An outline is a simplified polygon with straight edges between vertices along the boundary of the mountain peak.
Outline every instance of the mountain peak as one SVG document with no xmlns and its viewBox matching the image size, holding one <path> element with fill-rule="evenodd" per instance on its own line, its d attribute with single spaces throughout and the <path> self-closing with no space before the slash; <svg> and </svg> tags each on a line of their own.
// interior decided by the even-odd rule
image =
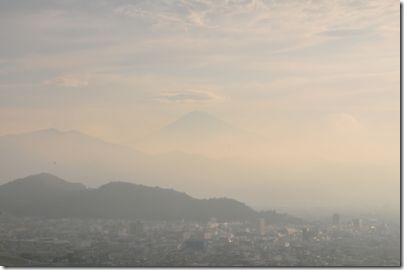
<svg viewBox="0 0 404 270">
<path fill-rule="evenodd" d="M 55 128 L 49 128 L 47 129 L 43 129 L 35 131 L 35 132 L 40 133 L 46 133 L 55 134 L 63 132 Z"/>
<path fill-rule="evenodd" d="M 6 184 L 12 186 L 22 186 L 42 188 L 47 188 L 65 190 L 77 190 L 86 189 L 85 185 L 78 183 L 72 183 L 65 180 L 61 178 L 46 172 L 42 172 L 42 173 L 31 175 L 24 178 L 17 179 Z"/>
<path fill-rule="evenodd" d="M 166 133 L 173 133 L 177 135 L 194 134 L 205 135 L 209 134 L 211 135 L 220 133 L 225 132 L 229 132 L 235 129 L 230 125 L 209 113 L 202 111 L 192 111 L 182 116 L 178 119 L 165 127 L 162 131 Z"/>
<path fill-rule="evenodd" d="M 109 182 L 105 184 L 100 186 L 99 189 L 104 190 L 126 190 L 135 188 L 141 186 L 133 183 L 132 183 L 120 181 L 115 181 L 113 182 Z"/>
<path fill-rule="evenodd" d="M 25 182 L 30 181 L 46 183 L 49 182 L 66 182 L 66 181 L 59 177 L 49 173 L 45 172 L 41 172 L 41 173 L 30 175 L 26 177 L 14 180 L 16 181 Z"/>
</svg>

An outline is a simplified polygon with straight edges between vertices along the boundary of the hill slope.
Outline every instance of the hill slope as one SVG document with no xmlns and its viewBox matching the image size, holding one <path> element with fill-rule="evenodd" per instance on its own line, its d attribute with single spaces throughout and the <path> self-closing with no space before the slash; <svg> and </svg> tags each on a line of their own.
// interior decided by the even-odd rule
<svg viewBox="0 0 404 270">
<path fill-rule="evenodd" d="M 20 179 L 9 182 L 0 186 L 0 211 L 5 211 L 20 215 L 40 215 L 43 213 L 54 213 L 56 210 L 54 206 L 55 202 L 63 200 L 72 194 L 81 191 L 85 191 L 86 187 L 82 184 L 78 183 L 71 183 L 53 175 L 45 173 L 40 173 L 42 174 L 33 175 Z"/>
<path fill-rule="evenodd" d="M 193 198 L 184 193 L 173 190 L 156 187 L 151 187 L 124 182 L 111 182 L 94 189 L 88 189 L 83 184 L 71 183 L 52 175 L 43 173 L 12 181 L 0 186 L 0 211 L 8 212 L 16 215 L 50 217 L 111 218 L 117 218 L 157 220 L 183 220 L 206 221 L 213 217 L 223 221 L 238 221 L 256 219 L 261 215 L 240 201 L 226 198 L 200 199 Z M 280 222 L 286 216 L 273 214 L 271 218 L 273 222 Z"/>
<path fill-rule="evenodd" d="M 184 219 L 191 220 L 207 220 L 212 217 L 226 220 L 249 219 L 255 216 L 255 211 L 241 202 L 229 199 L 215 199 L 201 200 L 193 198 L 184 193 L 157 187 L 151 187 L 123 182 L 112 182 L 95 189 L 87 189 L 82 184 L 70 183 L 50 174 L 40 174 L 18 179 L 0 186 L 0 205 L 1 211 L 9 212 L 20 215 L 52 217 L 83 217 L 106 218 L 130 218 L 172 220 Z"/>
</svg>

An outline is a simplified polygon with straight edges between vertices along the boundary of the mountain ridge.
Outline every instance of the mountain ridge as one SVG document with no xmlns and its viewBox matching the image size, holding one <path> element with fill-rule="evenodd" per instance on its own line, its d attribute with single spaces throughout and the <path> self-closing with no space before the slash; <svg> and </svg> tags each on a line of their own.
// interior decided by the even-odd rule
<svg viewBox="0 0 404 270">
<path fill-rule="evenodd" d="M 43 189 L 41 193 L 41 182 L 49 183 L 51 181 L 58 183 L 62 180 L 65 185 L 74 184 L 48 173 L 42 173 L 14 180 L 0 186 L 0 211 L 24 216 L 57 217 L 106 218 L 120 218 L 162 220 L 201 220 L 206 221 L 213 217 L 226 221 L 249 220 L 258 218 L 259 213 L 245 204 L 236 200 L 228 198 L 220 198 L 198 199 L 192 197 L 185 193 L 171 189 L 156 187 L 152 187 L 125 182 L 110 182 L 93 189 L 87 188 L 83 185 L 79 188 L 70 190 L 62 187 L 49 190 Z M 32 182 L 40 187 L 32 192 L 27 192 L 27 187 L 32 189 Z M 37 179 L 44 178 L 42 182 Z"/>
<path fill-rule="evenodd" d="M 43 188 L 57 189 L 62 190 L 83 190 L 87 188 L 84 184 L 81 183 L 69 182 L 59 177 L 49 173 L 42 172 L 42 173 L 26 176 L 28 177 L 20 178 L 8 182 L 0 186 L 19 186 L 27 184 L 31 186 L 34 184 L 38 185 Z"/>
</svg>

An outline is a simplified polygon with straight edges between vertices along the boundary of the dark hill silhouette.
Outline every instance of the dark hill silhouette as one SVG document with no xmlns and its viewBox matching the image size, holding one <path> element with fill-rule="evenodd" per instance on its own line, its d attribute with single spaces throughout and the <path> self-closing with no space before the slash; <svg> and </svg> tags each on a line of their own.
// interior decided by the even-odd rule
<svg viewBox="0 0 404 270">
<path fill-rule="evenodd" d="M 0 186 L 0 211 L 8 212 L 12 214 L 32 216 L 53 217 L 109 218 L 145 219 L 150 220 L 184 220 L 206 221 L 213 217 L 223 221 L 249 220 L 258 218 L 260 214 L 241 202 L 227 198 L 199 199 L 193 198 L 187 194 L 170 189 L 140 185 L 124 182 L 111 182 L 94 189 L 88 189 L 83 184 L 71 183 L 52 175 L 43 173 L 12 181 Z M 275 221 L 281 215 L 270 217 Z"/>
<path fill-rule="evenodd" d="M 66 191 L 85 190 L 86 186 L 80 183 L 73 183 L 66 181 L 63 179 L 48 173 L 42 173 L 34 175 L 12 181 L 2 185 L 2 188 L 7 188 L 11 193 L 14 188 L 14 190 L 21 189 L 26 189 L 31 192 L 35 189 L 40 189 L 50 191 L 54 190 L 55 191 Z"/>
<path fill-rule="evenodd" d="M 51 213 L 54 208 L 53 204 L 57 201 L 63 200 L 73 193 L 86 190 L 86 188 L 83 184 L 77 183 L 71 183 L 51 174 L 41 173 L 12 181 L 0 186 L 0 211 L 8 211 L 20 215 L 39 215 L 42 213 Z"/>
</svg>

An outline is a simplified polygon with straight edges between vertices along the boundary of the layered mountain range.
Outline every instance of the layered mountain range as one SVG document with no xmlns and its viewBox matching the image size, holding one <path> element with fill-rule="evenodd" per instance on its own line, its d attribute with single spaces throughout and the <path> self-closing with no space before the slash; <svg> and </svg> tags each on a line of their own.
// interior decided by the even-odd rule
<svg viewBox="0 0 404 270">
<path fill-rule="evenodd" d="M 217 143 L 224 138 L 230 138 L 238 129 L 208 113 L 195 111 L 184 115 L 175 120 L 149 136 L 145 141 L 139 142 L 143 147 L 138 146 L 142 151 L 127 146 L 105 142 L 97 138 L 75 130 L 65 131 L 54 129 L 46 129 L 23 133 L 0 136 L 0 184 L 7 180 L 44 171 L 70 179 L 74 179 L 90 187 L 96 187 L 111 181 L 121 181 L 134 182 L 147 185 L 181 189 L 190 192 L 193 196 L 204 197 L 220 196 L 224 195 L 243 199 L 245 185 L 250 185 L 252 179 L 262 179 L 262 176 L 251 177 L 251 173 L 258 174 L 262 172 L 252 172 L 251 167 L 236 165 L 226 159 L 212 159 L 205 155 L 198 153 L 198 149 L 213 151 L 224 153 L 219 147 L 213 147 L 211 143 Z M 225 148 L 233 148 L 227 139 L 226 143 L 219 143 Z M 160 149 L 158 155 L 146 151 L 151 149 Z M 249 181 L 244 180 L 248 177 Z"/>
<path fill-rule="evenodd" d="M 257 209 L 269 209 L 273 208 L 290 213 L 297 208 L 304 212 L 307 205 L 320 208 L 349 209 L 354 205 L 368 208 L 369 203 L 378 208 L 383 204 L 395 206 L 399 197 L 399 181 L 393 181 L 399 178 L 399 166 L 376 166 L 365 164 L 360 166 L 340 163 L 330 163 L 321 158 L 316 162 L 299 162 L 293 157 L 306 157 L 304 150 L 288 145 L 277 146 L 276 143 L 268 144 L 207 112 L 190 112 L 174 120 L 156 131 L 139 143 L 139 148 L 134 145 L 128 146 L 110 143 L 78 131 L 63 131 L 55 129 L 46 129 L 23 133 L 0 136 L 0 184 L 15 178 L 40 172 L 46 172 L 68 179 L 72 179 L 93 188 L 98 187 L 112 181 L 123 181 L 151 186 L 157 186 L 182 190 L 195 197 L 203 198 L 228 196 L 245 202 Z M 385 185 L 383 181 L 391 181 L 392 185 Z M 383 194 L 397 194 L 388 198 Z M 237 150 L 245 155 L 237 154 Z"/>
</svg>

